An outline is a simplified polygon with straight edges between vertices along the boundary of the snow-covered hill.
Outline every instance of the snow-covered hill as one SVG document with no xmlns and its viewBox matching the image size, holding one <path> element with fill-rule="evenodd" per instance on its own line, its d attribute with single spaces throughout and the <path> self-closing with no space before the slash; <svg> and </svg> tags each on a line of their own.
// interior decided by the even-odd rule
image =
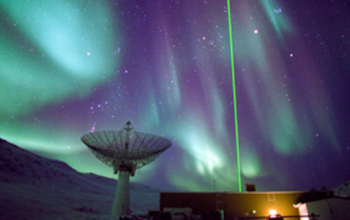
<svg viewBox="0 0 350 220">
<path fill-rule="evenodd" d="M 42 157 L 18 147 L 0 138 L 0 219 L 98 219 L 109 219 L 117 182 L 116 180 L 103 177 L 93 174 L 88 174 L 80 173 L 76 171 L 63 162 Z M 154 210 L 159 208 L 159 191 L 140 184 L 130 183 L 131 208 L 134 214 L 146 214 L 147 210 Z"/>
</svg>

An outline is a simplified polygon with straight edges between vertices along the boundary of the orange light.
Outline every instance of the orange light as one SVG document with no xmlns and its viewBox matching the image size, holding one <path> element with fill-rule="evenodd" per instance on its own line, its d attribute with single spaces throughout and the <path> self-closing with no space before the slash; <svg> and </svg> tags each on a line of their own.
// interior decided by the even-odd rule
<svg viewBox="0 0 350 220">
<path fill-rule="evenodd" d="M 272 209 L 268 211 L 270 212 L 269 213 L 270 217 L 277 217 L 277 211 L 273 209 Z"/>
</svg>

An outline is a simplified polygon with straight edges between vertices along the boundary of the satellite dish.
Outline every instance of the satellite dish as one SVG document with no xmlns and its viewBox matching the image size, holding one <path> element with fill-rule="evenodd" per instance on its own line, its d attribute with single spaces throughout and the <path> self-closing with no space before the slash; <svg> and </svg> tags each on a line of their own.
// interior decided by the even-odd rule
<svg viewBox="0 0 350 220">
<path fill-rule="evenodd" d="M 115 174 L 119 173 L 117 189 L 112 210 L 112 215 L 117 216 L 126 215 L 130 214 L 129 183 L 129 176 L 134 176 L 136 170 L 152 162 L 163 152 L 171 146 L 171 142 L 167 139 L 160 136 L 138 132 L 135 131 L 130 121 L 128 121 L 120 131 L 99 131 L 86 134 L 81 137 L 82 142 L 88 147 L 97 158 L 107 165 L 113 167 Z"/>
</svg>

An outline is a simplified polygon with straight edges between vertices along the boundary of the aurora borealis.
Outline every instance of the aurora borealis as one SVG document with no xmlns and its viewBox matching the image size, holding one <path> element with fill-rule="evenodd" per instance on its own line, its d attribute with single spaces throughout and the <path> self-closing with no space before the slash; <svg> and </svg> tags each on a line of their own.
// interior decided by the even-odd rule
<svg viewBox="0 0 350 220">
<path fill-rule="evenodd" d="M 39 154 L 64 161 L 79 171 L 90 172 L 112 177 L 114 172 L 96 159 L 79 139 L 84 134 L 96 130 L 119 130 L 129 119 L 137 131 L 161 135 L 171 140 L 173 146 L 153 163 L 137 171 L 131 181 L 143 182 L 152 186 L 183 190 L 206 191 L 215 189 L 222 191 L 237 191 L 236 147 L 229 36 L 226 1 L 174 1 L 166 0 L 144 1 L 83 1 L 73 0 L 43 1 L 0 0 L 0 137 Z M 255 183 L 258 190 L 309 190 L 313 187 L 334 187 L 348 180 L 350 175 L 349 115 L 350 105 L 350 28 L 350 6 L 344 1 L 268 1 L 239 0 L 231 2 L 231 15 L 236 83 L 237 109 L 241 163 L 242 183 Z"/>
</svg>

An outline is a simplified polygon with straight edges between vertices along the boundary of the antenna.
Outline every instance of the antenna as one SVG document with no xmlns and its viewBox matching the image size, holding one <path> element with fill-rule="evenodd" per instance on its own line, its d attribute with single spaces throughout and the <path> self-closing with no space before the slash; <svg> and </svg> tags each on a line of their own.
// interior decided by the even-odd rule
<svg viewBox="0 0 350 220">
<path fill-rule="evenodd" d="M 131 214 L 130 213 L 129 180 L 130 176 L 134 176 L 136 170 L 152 162 L 163 152 L 171 146 L 171 142 L 167 139 L 162 137 L 146 133 L 136 132 L 129 120 L 120 131 L 99 131 L 86 134 L 81 137 L 82 142 L 88 147 L 97 158 L 107 165 L 113 167 L 115 174 L 119 173 L 117 188 L 112 209 L 112 216 L 118 216 Z"/>
</svg>

